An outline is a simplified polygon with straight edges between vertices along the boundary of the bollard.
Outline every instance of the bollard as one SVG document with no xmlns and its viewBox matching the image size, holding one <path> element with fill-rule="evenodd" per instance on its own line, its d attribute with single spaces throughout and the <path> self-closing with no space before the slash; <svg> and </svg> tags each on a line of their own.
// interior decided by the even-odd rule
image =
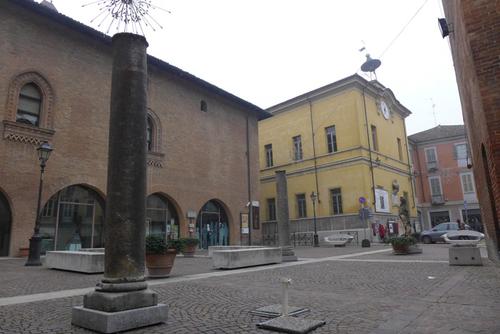
<svg viewBox="0 0 500 334">
<path fill-rule="evenodd" d="M 282 316 L 288 316 L 288 289 L 292 282 L 293 281 L 289 278 L 282 278 L 281 280 L 283 293 L 282 308 Z"/>
</svg>

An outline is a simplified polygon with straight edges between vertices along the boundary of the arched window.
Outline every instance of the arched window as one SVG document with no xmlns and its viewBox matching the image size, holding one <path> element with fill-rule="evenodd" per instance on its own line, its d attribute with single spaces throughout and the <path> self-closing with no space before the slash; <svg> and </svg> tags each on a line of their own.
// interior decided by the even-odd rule
<svg viewBox="0 0 500 334">
<path fill-rule="evenodd" d="M 153 123 L 150 117 L 148 115 L 147 122 L 147 151 L 149 152 L 153 151 Z"/>
<path fill-rule="evenodd" d="M 104 199 L 95 191 L 83 185 L 74 185 L 63 189 L 51 197 L 41 212 L 40 223 L 40 233 L 42 236 L 42 253 L 54 250 L 70 250 L 74 251 L 83 248 L 99 248 L 104 247 Z"/>
<path fill-rule="evenodd" d="M 179 220 L 177 212 L 171 201 L 164 197 L 158 194 L 153 194 L 147 197 L 146 212 L 146 235 L 158 235 L 164 237 L 168 240 L 179 238 Z"/>
<path fill-rule="evenodd" d="M 206 101 L 202 100 L 200 102 L 200 110 L 204 112 L 207 112 L 208 110 L 208 106 Z"/>
<path fill-rule="evenodd" d="M 23 86 L 20 91 L 17 111 L 16 118 L 16 122 L 39 126 L 40 122 L 40 115 L 42 103 L 42 95 L 38 87 L 34 83 L 30 83 Z"/>
</svg>

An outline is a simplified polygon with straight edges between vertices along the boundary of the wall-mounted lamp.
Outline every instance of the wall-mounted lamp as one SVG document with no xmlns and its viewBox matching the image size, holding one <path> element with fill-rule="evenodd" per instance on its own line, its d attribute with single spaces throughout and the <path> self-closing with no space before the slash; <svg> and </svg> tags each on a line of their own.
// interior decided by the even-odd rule
<svg viewBox="0 0 500 334">
<path fill-rule="evenodd" d="M 438 18 L 438 24 L 443 38 L 447 37 L 451 32 L 453 32 L 452 28 L 451 23 L 449 25 L 445 18 Z"/>
</svg>

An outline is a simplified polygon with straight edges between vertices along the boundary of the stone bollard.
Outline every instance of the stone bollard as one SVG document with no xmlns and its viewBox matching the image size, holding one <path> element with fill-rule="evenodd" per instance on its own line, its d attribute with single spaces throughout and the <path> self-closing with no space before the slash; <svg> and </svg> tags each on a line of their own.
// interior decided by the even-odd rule
<svg viewBox="0 0 500 334">
<path fill-rule="evenodd" d="M 283 278 L 281 279 L 283 295 L 282 304 L 282 316 L 288 316 L 289 312 L 289 306 L 288 289 L 292 282 L 292 279 L 288 278 Z"/>
</svg>

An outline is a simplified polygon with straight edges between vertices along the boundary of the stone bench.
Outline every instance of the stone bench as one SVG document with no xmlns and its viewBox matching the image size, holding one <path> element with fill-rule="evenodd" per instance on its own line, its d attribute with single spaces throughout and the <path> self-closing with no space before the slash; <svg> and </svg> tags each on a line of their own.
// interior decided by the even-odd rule
<svg viewBox="0 0 500 334">
<path fill-rule="evenodd" d="M 226 269 L 231 269 L 277 263 L 282 263 L 282 252 L 281 248 L 269 247 L 253 247 L 251 248 L 224 250 L 214 250 L 212 253 L 213 266 L 217 268 Z"/>
<path fill-rule="evenodd" d="M 334 234 L 329 236 L 324 237 L 322 243 L 321 241 L 321 246 L 347 246 L 345 245 L 349 243 L 355 238 L 351 236 L 346 234 Z"/>
<path fill-rule="evenodd" d="M 208 249 L 208 257 L 212 257 L 212 255 L 214 251 L 225 250 L 229 250 L 248 249 L 259 248 L 263 248 L 263 246 L 209 246 Z"/>
<path fill-rule="evenodd" d="M 104 273 L 104 251 L 93 249 L 89 251 L 80 250 L 82 251 L 47 251 L 45 259 L 45 266 L 52 269 L 57 269 L 91 274 L 96 273 Z"/>
</svg>

